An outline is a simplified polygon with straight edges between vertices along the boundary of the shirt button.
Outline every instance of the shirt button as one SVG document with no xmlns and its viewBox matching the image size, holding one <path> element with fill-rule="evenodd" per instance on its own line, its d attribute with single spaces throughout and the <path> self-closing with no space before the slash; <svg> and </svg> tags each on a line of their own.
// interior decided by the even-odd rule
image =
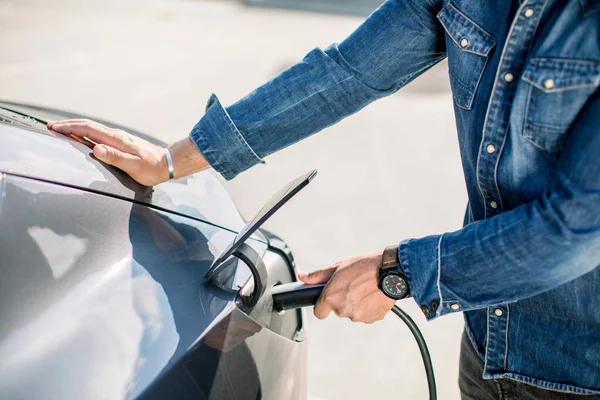
<svg viewBox="0 0 600 400">
<path fill-rule="evenodd" d="M 496 316 L 501 317 L 503 315 L 503 311 L 501 309 L 497 308 L 494 312 Z"/>
<path fill-rule="evenodd" d="M 555 84 L 555 81 L 552 79 L 548 79 L 544 81 L 544 86 L 546 89 L 550 89 L 554 88 Z"/>
<path fill-rule="evenodd" d="M 493 199 L 490 203 L 490 205 L 493 209 L 497 209 L 498 207 L 498 203 L 495 201 Z"/>
<path fill-rule="evenodd" d="M 494 145 L 492 144 L 488 144 L 486 148 L 487 153 L 492 154 L 496 151 L 496 149 Z"/>
<path fill-rule="evenodd" d="M 456 311 L 460 309 L 460 305 L 456 303 L 455 303 L 450 306 L 452 310 Z"/>
<path fill-rule="evenodd" d="M 535 11 L 531 8 L 527 8 L 529 9 L 525 10 L 524 16 L 528 18 L 532 16 L 533 16 L 534 12 Z"/>
<path fill-rule="evenodd" d="M 423 305 L 421 308 L 421 310 L 426 317 L 428 317 L 430 314 L 429 308 L 427 306 Z"/>
<path fill-rule="evenodd" d="M 460 42 L 460 46 L 464 48 L 466 48 L 468 46 L 469 42 L 467 38 L 463 38 Z"/>
<path fill-rule="evenodd" d="M 504 77 L 505 82 L 509 83 L 514 81 L 514 75 L 511 73 L 509 72 L 505 74 Z"/>
</svg>

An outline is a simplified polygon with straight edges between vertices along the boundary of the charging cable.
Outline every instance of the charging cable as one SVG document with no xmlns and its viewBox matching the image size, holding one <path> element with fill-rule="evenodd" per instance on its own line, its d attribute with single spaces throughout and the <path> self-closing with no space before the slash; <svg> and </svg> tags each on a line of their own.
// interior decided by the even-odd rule
<svg viewBox="0 0 600 400">
<path fill-rule="evenodd" d="M 277 312 L 305 307 L 313 306 L 323 291 L 325 284 L 307 285 L 300 282 L 294 282 L 294 283 L 278 285 L 272 289 L 273 307 Z M 413 335 L 418 345 L 423 361 L 427 378 L 430 400 L 437 400 L 437 394 L 433 367 L 429 351 L 423 336 L 416 324 L 410 316 L 397 306 L 395 304 L 391 311 L 396 315 L 406 324 Z"/>
</svg>

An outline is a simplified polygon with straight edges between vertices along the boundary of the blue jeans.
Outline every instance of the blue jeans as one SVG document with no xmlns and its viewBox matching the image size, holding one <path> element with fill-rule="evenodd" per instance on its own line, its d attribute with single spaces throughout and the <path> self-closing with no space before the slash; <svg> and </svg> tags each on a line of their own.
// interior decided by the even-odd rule
<svg viewBox="0 0 600 400">
<path fill-rule="evenodd" d="M 498 379 L 484 380 L 482 376 L 484 369 L 484 363 L 477 354 L 465 330 L 462 335 L 459 374 L 459 384 L 462 400 L 580 400 L 600 400 L 600 395 L 582 395 L 578 394 L 554 391 L 540 388 L 516 381 L 508 379 Z"/>
</svg>

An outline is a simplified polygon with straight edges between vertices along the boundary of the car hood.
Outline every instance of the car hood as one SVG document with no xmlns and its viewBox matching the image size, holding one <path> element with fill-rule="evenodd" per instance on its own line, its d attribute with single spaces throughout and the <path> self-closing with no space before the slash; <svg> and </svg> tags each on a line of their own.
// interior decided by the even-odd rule
<svg viewBox="0 0 600 400">
<path fill-rule="evenodd" d="M 77 118 L 90 118 L 77 114 L 34 106 L 4 102 L 0 102 L 0 173 L 6 173 L 77 188 L 151 206 L 160 209 L 207 222 L 237 232 L 246 224 L 229 195 L 212 171 L 205 171 L 189 177 L 151 187 L 140 185 L 123 172 L 99 161 L 92 156 L 91 148 L 66 136 L 47 130 L 45 124 L 50 120 Z M 156 139 L 130 129 L 93 118 L 101 123 L 120 128 L 159 145 L 165 145 Z"/>
</svg>

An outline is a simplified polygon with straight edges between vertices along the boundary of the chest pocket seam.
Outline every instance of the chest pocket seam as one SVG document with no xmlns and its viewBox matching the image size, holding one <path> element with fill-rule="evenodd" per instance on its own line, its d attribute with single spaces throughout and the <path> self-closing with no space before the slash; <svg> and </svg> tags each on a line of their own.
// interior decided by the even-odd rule
<svg viewBox="0 0 600 400">
<path fill-rule="evenodd" d="M 555 153 L 561 150 L 568 139 L 568 130 L 585 104 L 587 100 L 595 91 L 600 83 L 600 62 L 576 59 L 552 58 L 531 58 L 523 73 L 522 80 L 529 84 L 527 100 L 522 130 L 523 137 L 537 147 L 550 153 Z"/>
<path fill-rule="evenodd" d="M 448 47 L 448 57 L 452 88 L 455 104 L 461 108 L 468 110 L 472 108 L 474 97 L 478 87 L 490 53 L 496 44 L 496 39 L 448 1 L 437 16 L 451 42 L 447 43 Z M 470 68 L 464 68 L 467 64 Z"/>
</svg>

